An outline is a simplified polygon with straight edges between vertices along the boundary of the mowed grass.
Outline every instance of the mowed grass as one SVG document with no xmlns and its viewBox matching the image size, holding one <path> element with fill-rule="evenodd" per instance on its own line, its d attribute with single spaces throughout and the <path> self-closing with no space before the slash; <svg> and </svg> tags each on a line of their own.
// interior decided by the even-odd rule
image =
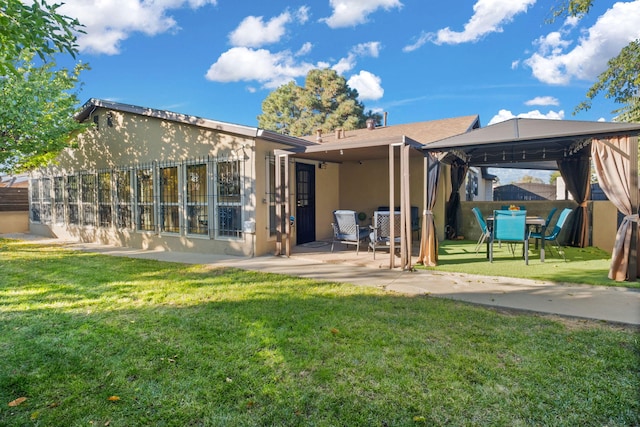
<svg viewBox="0 0 640 427">
<path fill-rule="evenodd" d="M 624 426 L 640 424 L 640 346 L 636 329 L 600 323 L 503 312 L 431 297 L 408 297 L 369 288 L 229 269 L 106 256 L 0 239 L 0 426 L 350 426 L 483 425 Z"/>
<path fill-rule="evenodd" d="M 561 256 L 556 248 L 549 249 L 549 242 L 545 251 L 545 262 L 541 262 L 539 249 L 535 249 L 533 240 L 530 245 L 529 258 L 529 265 L 525 265 L 522 255 L 522 244 L 517 244 L 515 248 L 515 255 L 511 253 L 506 243 L 494 245 L 494 260 L 491 264 L 487 258 L 485 244 L 476 254 L 475 249 L 476 243 L 468 240 L 444 240 L 439 247 L 438 267 L 428 267 L 428 269 L 437 271 L 520 278 L 566 283 L 574 283 L 607 286 L 622 286 L 632 288 L 640 288 L 640 282 L 636 281 L 628 282 L 617 282 L 608 278 L 608 274 L 611 262 L 611 255 L 605 251 L 595 247 L 578 248 L 574 247 L 565 247 L 561 249 L 565 252 L 566 262 Z"/>
</svg>

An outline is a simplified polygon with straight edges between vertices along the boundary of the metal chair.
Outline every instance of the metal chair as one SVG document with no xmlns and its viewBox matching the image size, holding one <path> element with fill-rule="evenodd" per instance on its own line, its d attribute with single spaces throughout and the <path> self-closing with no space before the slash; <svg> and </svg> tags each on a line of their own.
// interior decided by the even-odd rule
<svg viewBox="0 0 640 427">
<path fill-rule="evenodd" d="M 475 249 L 476 254 L 478 253 L 479 249 L 486 240 L 486 239 L 491 237 L 490 231 L 484 218 L 479 208 L 475 207 L 471 209 L 481 229 L 481 234 L 477 242 Z"/>
<path fill-rule="evenodd" d="M 515 211 L 505 210 L 495 210 L 493 217 L 494 219 L 489 251 L 489 260 L 493 263 L 493 242 L 497 240 L 514 243 L 523 243 L 523 250 L 526 265 L 528 265 L 528 246 L 529 236 L 527 232 L 526 219 L 526 211 L 522 210 Z"/>
<path fill-rule="evenodd" d="M 330 252 L 334 252 L 334 244 L 337 242 L 349 245 L 356 245 L 356 254 L 359 253 L 360 242 L 367 239 L 369 233 L 367 227 L 363 227 L 359 226 L 356 212 L 352 210 L 335 210 L 333 213 L 334 221 L 331 225 L 333 226 L 334 234 Z"/>
<path fill-rule="evenodd" d="M 374 211 L 373 222 L 371 226 L 371 232 L 369 235 L 369 245 L 368 250 L 373 249 L 373 257 L 375 260 L 375 252 L 377 248 L 390 248 L 391 237 L 390 234 L 390 217 L 391 213 L 388 211 Z M 400 212 L 394 212 L 394 242 L 398 245 L 398 250 L 401 240 L 401 216 Z"/>
<path fill-rule="evenodd" d="M 564 250 L 561 250 L 561 246 L 558 240 L 558 238 L 563 228 L 566 223 L 569 216 L 573 210 L 570 208 L 565 208 L 560 214 L 556 223 L 551 233 L 544 235 L 544 236 L 540 233 L 534 232 L 530 233 L 529 237 L 535 239 L 543 239 L 544 237 L 545 241 L 555 242 L 558 251 L 562 256 L 565 262 L 566 260 Z M 551 252 L 551 247 L 549 247 L 549 248 Z"/>
</svg>

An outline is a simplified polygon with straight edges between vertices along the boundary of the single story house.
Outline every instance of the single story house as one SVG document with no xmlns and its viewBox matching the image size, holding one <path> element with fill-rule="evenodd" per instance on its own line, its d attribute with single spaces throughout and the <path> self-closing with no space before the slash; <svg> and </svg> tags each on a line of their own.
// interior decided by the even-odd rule
<svg viewBox="0 0 640 427">
<path fill-rule="evenodd" d="M 409 164 L 405 171 L 411 184 L 410 205 L 422 208 L 423 144 L 465 132 L 479 126 L 479 118 L 474 116 L 357 130 L 303 138 L 296 138 L 258 128 L 222 122 L 166 111 L 90 98 L 77 115 L 77 120 L 94 125 L 77 137 L 77 148 L 64 150 L 54 163 L 33 173 L 30 183 L 30 229 L 32 233 L 128 247 L 250 256 L 285 252 L 284 247 L 332 237 L 332 210 L 353 209 L 369 217 L 378 206 L 400 203 L 400 178 L 390 185 L 388 168 L 400 172 L 400 159 L 389 160 L 389 153 L 400 146 L 409 147 Z M 397 191 L 390 200 L 390 188 Z"/>
</svg>

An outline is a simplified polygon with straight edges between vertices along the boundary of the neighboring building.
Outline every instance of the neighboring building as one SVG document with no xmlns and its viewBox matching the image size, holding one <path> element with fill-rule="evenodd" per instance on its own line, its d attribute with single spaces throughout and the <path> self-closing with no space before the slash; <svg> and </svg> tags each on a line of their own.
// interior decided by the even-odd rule
<svg viewBox="0 0 640 427">
<path fill-rule="evenodd" d="M 422 144 L 465 132 L 479 126 L 477 116 L 473 116 L 353 131 L 327 136 L 321 144 L 315 136 L 305 139 L 291 137 L 253 127 L 221 122 L 165 111 L 91 99 L 83 107 L 77 118 L 95 125 L 78 137 L 78 148 L 65 150 L 52 165 L 34 172 L 30 184 L 30 231 L 35 234 L 75 238 L 85 241 L 141 248 L 251 256 L 275 252 L 283 230 L 288 230 L 289 217 L 282 212 L 291 212 L 293 228 L 288 240 L 294 244 L 331 237 L 332 211 L 341 207 L 370 213 L 378 206 L 389 204 L 389 151 L 402 144 L 411 146 L 411 181 L 415 184 L 411 193 L 411 205 L 423 206 Z M 283 199 L 289 206 L 288 210 L 280 209 Z"/>
<path fill-rule="evenodd" d="M 556 185 L 537 183 L 516 183 L 495 187 L 493 191 L 493 200 L 498 201 L 520 201 L 543 200 L 556 200 Z"/>
</svg>

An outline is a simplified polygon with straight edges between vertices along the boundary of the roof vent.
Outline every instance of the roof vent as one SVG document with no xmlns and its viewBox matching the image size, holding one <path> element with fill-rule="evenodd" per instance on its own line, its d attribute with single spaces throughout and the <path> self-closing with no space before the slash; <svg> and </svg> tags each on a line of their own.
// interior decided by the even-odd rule
<svg viewBox="0 0 640 427">
<path fill-rule="evenodd" d="M 375 128 L 375 120 L 371 118 L 370 118 L 366 120 L 366 128 L 370 130 L 376 129 Z"/>
<path fill-rule="evenodd" d="M 322 129 L 317 129 L 316 133 L 317 133 L 316 139 L 318 143 L 322 143 Z"/>
</svg>

